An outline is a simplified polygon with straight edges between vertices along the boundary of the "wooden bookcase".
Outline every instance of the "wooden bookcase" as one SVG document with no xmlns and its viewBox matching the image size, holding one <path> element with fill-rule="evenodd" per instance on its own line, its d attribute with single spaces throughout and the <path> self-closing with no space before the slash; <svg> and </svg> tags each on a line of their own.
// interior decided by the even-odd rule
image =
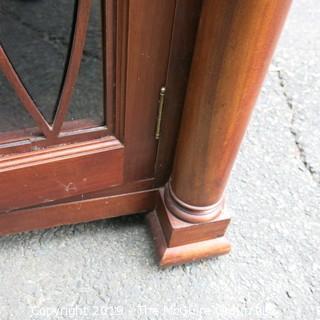
<svg viewBox="0 0 320 320">
<path fill-rule="evenodd" d="M 239 1 L 193 0 L 104 0 L 100 1 L 78 0 L 75 5 L 75 17 L 67 62 L 53 120 L 49 122 L 41 111 L 37 102 L 29 91 L 0 35 L 0 71 L 18 99 L 35 123 L 35 127 L 21 128 L 0 133 L 0 235 L 138 213 L 147 213 L 147 219 L 153 233 L 161 265 L 185 263 L 196 259 L 229 253 L 230 245 L 224 235 L 231 219 L 224 210 L 224 194 L 225 187 L 291 1 L 287 0 L 243 0 Z M 104 120 L 100 125 L 88 117 L 80 120 L 67 120 L 71 100 L 77 93 L 75 89 L 81 66 L 86 54 L 85 46 L 90 33 L 90 16 L 93 4 L 101 4 L 102 29 L 101 36 L 102 47 Z"/>
</svg>

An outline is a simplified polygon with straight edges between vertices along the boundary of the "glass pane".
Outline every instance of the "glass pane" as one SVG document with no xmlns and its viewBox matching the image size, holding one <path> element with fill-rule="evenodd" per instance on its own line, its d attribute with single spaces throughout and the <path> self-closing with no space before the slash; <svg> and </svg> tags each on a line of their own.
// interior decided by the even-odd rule
<svg viewBox="0 0 320 320">
<path fill-rule="evenodd" d="M 0 132 L 12 131 L 13 130 L 31 128 L 36 126 L 32 119 L 24 108 L 21 104 L 19 100 L 16 96 L 14 91 L 3 74 L 0 71 Z"/>
<path fill-rule="evenodd" d="M 92 6 L 85 48 L 81 64 L 79 76 L 77 80 L 67 120 L 78 120 L 83 119 L 82 126 L 93 125 L 100 125 L 104 124 L 104 107 L 103 63 L 103 51 L 102 47 L 103 43 L 102 28 L 102 23 L 101 0 L 94 0 Z"/>
<path fill-rule="evenodd" d="M 69 0 L 49 1 L 41 0 L 0 0 L 0 40 L 16 70 L 30 94 L 43 114 L 49 122 L 52 122 L 64 74 L 65 65 L 68 57 L 71 33 L 72 34 L 75 6 L 75 0 Z M 19 129 L 20 125 L 17 121 L 15 129 Z"/>
</svg>

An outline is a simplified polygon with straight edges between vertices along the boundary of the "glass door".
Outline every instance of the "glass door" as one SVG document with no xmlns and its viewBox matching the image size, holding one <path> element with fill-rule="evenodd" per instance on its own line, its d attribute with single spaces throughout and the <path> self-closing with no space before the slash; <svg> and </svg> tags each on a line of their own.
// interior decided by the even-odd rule
<svg viewBox="0 0 320 320">
<path fill-rule="evenodd" d="M 112 122 L 114 107 L 113 93 L 114 87 L 113 59 L 115 55 L 114 38 L 115 30 L 113 8 L 113 1 L 87 0 L 32 1 L 10 0 L 2 0 L 0 6 L 0 125 L 0 148 L 2 154 L 36 149 L 72 141 L 79 141 L 106 135 L 112 132 Z"/>
<path fill-rule="evenodd" d="M 175 8 L 174 0 L 59 0 L 55 1 L 33 0 L 1 0 L 0 7 L 0 212 L 9 211 L 54 203 L 117 187 L 120 191 L 127 185 L 153 180 L 158 141 L 154 135 L 157 121 L 159 93 L 166 80 Z"/>
</svg>

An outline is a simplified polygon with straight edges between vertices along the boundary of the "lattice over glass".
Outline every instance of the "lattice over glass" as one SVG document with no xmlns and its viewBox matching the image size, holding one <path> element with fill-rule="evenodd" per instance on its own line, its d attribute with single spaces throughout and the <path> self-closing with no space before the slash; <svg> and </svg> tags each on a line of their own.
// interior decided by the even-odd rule
<svg viewBox="0 0 320 320">
<path fill-rule="evenodd" d="M 76 131 L 82 128 L 92 128 L 106 125 L 106 119 L 104 107 L 106 99 L 107 68 L 104 56 L 108 36 L 105 36 L 105 30 L 112 22 L 106 22 L 106 14 L 108 7 L 105 1 L 95 0 L 26 1 L 14 0 L 2 0 L 0 6 L 0 119 L 0 132 L 18 131 L 23 131 L 24 135 L 36 135 L 43 138 L 48 142 L 58 140 L 64 131 Z M 0 134 L 0 145 L 3 140 Z M 10 134 L 14 137 L 19 135 Z"/>
</svg>

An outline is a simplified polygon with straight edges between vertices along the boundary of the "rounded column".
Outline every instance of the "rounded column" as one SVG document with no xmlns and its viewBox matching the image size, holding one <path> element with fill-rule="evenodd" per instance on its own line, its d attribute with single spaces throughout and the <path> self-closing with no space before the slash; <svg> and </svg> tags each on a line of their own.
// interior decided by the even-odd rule
<svg viewBox="0 0 320 320">
<path fill-rule="evenodd" d="M 219 215 L 223 208 L 223 196 L 226 184 L 257 97 L 290 5 L 291 0 L 236 0 L 232 1 L 204 0 L 201 15 L 181 125 L 172 175 L 170 180 L 165 189 L 165 201 L 168 209 L 175 215 L 181 219 L 192 223 L 198 223 L 212 220 Z"/>
</svg>

